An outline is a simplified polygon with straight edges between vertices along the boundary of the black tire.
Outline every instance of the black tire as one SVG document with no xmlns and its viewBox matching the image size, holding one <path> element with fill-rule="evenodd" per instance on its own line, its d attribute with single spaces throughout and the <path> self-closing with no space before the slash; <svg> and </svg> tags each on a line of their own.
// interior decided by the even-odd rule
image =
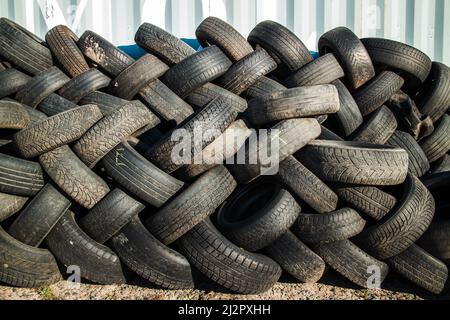
<svg viewBox="0 0 450 320">
<path fill-rule="evenodd" d="M 66 26 L 62 25 L 58 25 L 48 31 L 45 38 L 48 45 L 53 55 L 63 68 L 66 73 L 72 77 L 75 77 L 89 70 L 89 66 L 84 58 L 83 54 L 79 49 L 77 45 L 78 38 L 75 33 Z"/>
<path fill-rule="evenodd" d="M 44 178 L 41 166 L 38 163 L 20 159 L 3 154 L 0 154 L 0 192 L 9 194 L 28 197 L 36 195 L 44 186 Z"/>
<path fill-rule="evenodd" d="M 421 147 L 425 153 L 430 163 L 432 163 L 438 160 L 444 156 L 450 149 L 450 138 L 449 140 L 450 132 L 450 115 L 444 115 L 441 119 L 431 136 L 423 139 L 420 143 Z"/>
<path fill-rule="evenodd" d="M 224 166 L 217 166 L 202 176 L 179 195 L 160 210 L 145 221 L 145 224 L 149 231 L 164 244 L 169 245 L 184 235 L 210 215 L 231 195 L 236 186 L 236 182 Z"/>
<path fill-rule="evenodd" d="M 20 102 L 33 108 L 35 108 L 46 98 L 51 94 L 55 92 L 69 82 L 70 78 L 65 75 L 61 70 L 56 67 L 52 67 L 47 70 L 40 73 L 29 81 L 16 95 L 16 99 Z"/>
<path fill-rule="evenodd" d="M 131 222 L 127 225 L 115 236 L 111 239 L 110 244 L 122 261 L 126 265 L 140 276 L 155 284 L 168 289 L 190 289 L 194 287 L 191 266 L 185 257 L 161 243 L 147 231 L 136 215 Z"/>
<path fill-rule="evenodd" d="M 0 129 L 21 130 L 27 127 L 31 124 L 31 120 L 29 115 L 26 109 L 23 105 L 15 102 L 0 100 Z"/>
<path fill-rule="evenodd" d="M 96 283 L 107 285 L 116 284 L 124 284 L 126 281 L 119 258 L 111 249 L 96 242 L 87 235 L 83 231 L 78 225 L 75 220 L 73 212 L 67 211 L 48 235 L 45 242 L 49 249 L 58 261 L 67 267 L 74 265 L 79 265 L 82 277 Z"/>
<path fill-rule="evenodd" d="M 161 79 L 174 93 L 184 99 L 195 90 L 207 83 L 213 81 L 226 73 L 232 64 L 226 56 L 217 46 L 211 46 L 188 57 L 167 71 Z"/>
<path fill-rule="evenodd" d="M 56 94 L 51 94 L 38 105 L 37 109 L 44 113 L 48 116 L 51 117 L 64 112 L 74 109 L 78 107 L 78 105 Z M 85 104 L 79 104 L 82 105 L 87 105 Z M 91 103 L 96 105 L 96 103 Z"/>
<path fill-rule="evenodd" d="M 223 133 L 230 124 L 236 120 L 237 113 L 234 109 L 230 107 L 227 101 L 220 97 L 214 100 L 207 106 L 178 126 L 175 130 L 180 129 L 184 129 L 192 135 L 195 129 L 205 132 L 208 130 L 217 130 Z M 177 141 L 171 141 L 172 132 L 155 145 L 146 153 L 145 157 L 161 169 L 167 173 L 171 173 L 182 167 L 182 164 L 177 164 L 173 162 L 172 155 L 173 148 L 177 145 Z M 200 152 L 218 137 L 206 136 L 204 138 L 197 141 L 193 141 L 191 148 L 191 155 L 194 156 L 196 152 Z"/>
<path fill-rule="evenodd" d="M 41 41 L 37 41 L 37 37 L 32 37 L 29 32 L 14 22 L 6 18 L 0 18 L 0 56 L 1 56 L 14 65 L 32 75 L 36 75 L 52 67 L 53 63 L 50 50 L 43 45 Z"/>
<path fill-rule="evenodd" d="M 262 77 L 261 79 L 256 82 L 251 86 L 244 92 L 244 96 L 249 100 L 253 99 L 254 98 L 260 98 L 266 95 L 267 94 L 274 93 L 278 91 L 282 91 L 287 89 L 286 87 L 276 81 L 271 79 L 267 77 Z"/>
<path fill-rule="evenodd" d="M 398 200 L 393 196 L 377 188 L 366 186 L 337 185 L 333 186 L 333 190 L 337 193 L 340 198 L 360 212 L 378 221 L 382 219 L 394 208 Z"/>
<path fill-rule="evenodd" d="M 4 221 L 18 212 L 24 207 L 28 200 L 28 198 L 26 197 L 16 196 L 3 193 L 0 193 L 0 203 L 2 203 L 2 206 L 0 206 L 0 223 Z"/>
<path fill-rule="evenodd" d="M 392 146 L 401 148 L 408 152 L 409 160 L 409 173 L 410 173 L 420 178 L 427 173 L 430 169 L 430 164 L 425 154 L 415 139 L 409 134 L 405 132 L 401 131 L 396 131 L 387 142 L 387 144 Z"/>
<path fill-rule="evenodd" d="M 23 157 L 28 158 L 32 158 L 38 156 L 79 139 L 98 121 L 103 117 L 97 106 L 93 105 L 86 105 L 56 115 L 41 122 L 22 130 L 14 135 L 13 139 L 15 145 Z"/>
<path fill-rule="evenodd" d="M 243 187 L 230 197 L 221 207 L 218 211 L 216 222 L 217 227 L 224 235 L 228 239 L 238 246 L 251 252 L 255 252 L 268 246 L 289 230 L 296 220 L 301 210 L 300 206 L 288 191 L 282 189 L 280 185 L 274 185 L 272 181 L 264 182 L 260 181 Z"/>
<path fill-rule="evenodd" d="M 321 134 L 318 139 L 318 140 L 322 140 L 339 141 L 344 141 L 344 139 L 339 136 L 339 135 L 327 128 L 322 125 L 321 126 Z"/>
<path fill-rule="evenodd" d="M 446 172 L 450 172 L 450 155 L 446 154 L 440 159 L 441 160 L 436 161 L 434 166 L 433 167 L 431 173 L 434 174 L 442 173 Z"/>
<path fill-rule="evenodd" d="M 116 96 L 128 100 L 132 100 L 143 87 L 149 82 L 161 76 L 169 70 L 168 66 L 156 57 L 150 54 L 146 54 L 123 71 L 110 83 L 109 91 Z"/>
<path fill-rule="evenodd" d="M 40 156 L 39 160 L 46 172 L 55 183 L 73 200 L 85 208 L 90 209 L 109 193 L 109 188 L 107 184 L 84 164 L 72 151 L 67 145 Z"/>
<path fill-rule="evenodd" d="M 386 259 L 398 255 L 407 249 L 423 235 L 430 225 L 434 217 L 435 203 L 431 194 L 418 178 L 409 174 L 404 187 L 405 188 L 402 200 L 398 202 L 395 208 L 378 223 L 365 230 L 355 238 L 356 243 L 370 252 L 380 259 Z"/>
<path fill-rule="evenodd" d="M 295 34 L 285 27 L 278 23 L 273 21 L 262 21 L 250 32 L 248 39 L 249 43 L 254 47 L 260 46 L 268 52 L 276 61 L 279 60 L 286 67 L 289 73 L 297 71 L 305 65 L 313 60 L 313 58 L 305 45 Z"/>
<path fill-rule="evenodd" d="M 439 295 L 444 291 L 448 277 L 448 268 L 443 262 L 437 259 L 418 246 L 413 245 L 402 253 L 387 260 L 390 268 L 410 281 L 434 294 Z"/>
<path fill-rule="evenodd" d="M 378 109 L 390 99 L 394 94 L 400 90 L 404 83 L 404 80 L 399 76 L 393 72 L 385 71 L 376 76 L 376 77 L 360 89 L 354 93 L 354 98 L 363 116 L 366 116 Z"/>
<path fill-rule="evenodd" d="M 335 80 L 332 84 L 336 86 L 339 94 L 340 109 L 335 116 L 336 121 L 341 130 L 346 136 L 350 136 L 353 132 L 363 124 L 364 120 L 362 115 L 356 102 L 344 84 L 339 80 Z"/>
<path fill-rule="evenodd" d="M 337 60 L 334 55 L 330 53 L 320 57 L 311 62 L 299 69 L 291 75 L 282 83 L 289 88 L 318 85 L 329 84 L 345 76 L 344 71 Z"/>
<path fill-rule="evenodd" d="M 15 220 L 8 230 L 9 234 L 19 241 L 30 246 L 39 247 L 46 237 L 70 206 L 71 202 L 60 193 L 55 187 L 48 183 L 31 201 Z"/>
<path fill-rule="evenodd" d="M 386 106 L 382 106 L 382 107 L 373 113 L 349 138 L 351 140 L 360 142 L 364 142 L 374 144 L 385 145 L 392 136 L 397 129 L 398 125 L 396 118 L 393 112 Z"/>
<path fill-rule="evenodd" d="M 296 88 L 265 95 L 264 97 L 252 99 L 249 103 L 249 108 L 247 114 L 251 123 L 255 126 L 260 126 L 283 120 L 297 118 L 304 118 L 336 113 L 339 109 L 339 95 L 334 85 L 321 85 L 317 86 Z"/>
<path fill-rule="evenodd" d="M 247 101 L 239 96 L 212 83 L 208 83 L 197 89 L 186 98 L 186 101 L 192 106 L 197 109 L 203 108 L 216 98 L 221 97 L 229 102 L 230 106 L 234 109 L 239 113 L 245 112 L 248 106 Z"/>
<path fill-rule="evenodd" d="M 343 142 L 318 140 L 311 143 L 300 151 L 297 156 L 304 165 L 321 179 L 331 182 L 350 183 L 350 184 L 379 186 L 388 185 L 398 185 L 405 181 L 408 171 L 408 156 L 406 151 L 391 147 L 374 145 L 365 143 L 353 142 Z"/>
<path fill-rule="evenodd" d="M 132 58 L 99 35 L 91 31 L 86 31 L 80 38 L 77 44 L 84 55 L 108 75 L 113 77 L 117 76 L 130 65 L 135 61 Z"/>
<path fill-rule="evenodd" d="M 108 114 L 129 103 L 129 101 L 111 95 L 100 91 L 95 91 L 82 98 L 78 104 L 83 105 L 93 104 L 97 105 L 103 114 L 104 116 Z"/>
<path fill-rule="evenodd" d="M 367 288 L 376 283 L 370 283 L 371 269 L 375 267 L 380 271 L 379 275 L 380 285 L 383 283 L 389 271 L 389 268 L 387 264 L 374 258 L 363 251 L 348 240 L 341 241 L 327 244 L 322 244 L 314 248 L 314 250 L 329 265 L 340 274 L 352 282 L 363 288 Z"/>
<path fill-rule="evenodd" d="M 228 58 L 235 63 L 254 51 L 252 47 L 243 36 L 230 25 L 224 21 L 218 18 L 210 16 L 203 20 L 196 30 L 196 37 L 202 46 L 203 47 L 207 47 L 211 45 L 215 45 L 221 49 L 228 57 Z"/>
<path fill-rule="evenodd" d="M 266 248 L 267 255 L 278 262 L 283 269 L 291 275 L 302 282 L 310 284 L 318 282 L 321 279 L 325 272 L 326 267 L 325 263 L 322 259 L 295 236 L 292 232 L 288 231 Z"/>
<path fill-rule="evenodd" d="M 80 219 L 79 222 L 80 227 L 93 239 L 99 243 L 103 244 L 114 236 L 138 214 L 145 209 L 144 205 L 127 195 L 126 193 L 119 189 L 114 189 L 93 208 L 89 212 L 89 213 Z"/>
<path fill-rule="evenodd" d="M 136 34 L 135 39 L 137 44 L 149 52 L 157 56 L 165 62 L 170 65 L 178 64 L 179 63 L 186 58 L 194 54 L 195 50 L 179 39 L 166 31 L 156 26 L 149 23 L 144 23 L 139 28 Z"/>
<path fill-rule="evenodd" d="M 279 177 L 282 183 L 287 186 L 289 190 L 307 204 L 318 213 L 326 213 L 336 210 L 338 202 L 338 196 L 325 184 L 298 161 L 294 157 L 290 156 L 287 159 L 280 163 Z"/>
<path fill-rule="evenodd" d="M 0 99 L 11 95 L 16 93 L 25 87 L 32 78 L 25 74 L 20 71 L 13 68 L 9 68 L 4 70 L 0 71 L 0 82 L 2 85 L 0 88 Z"/>
<path fill-rule="evenodd" d="M 352 89 L 357 89 L 359 88 L 375 76 L 375 70 L 369 54 L 361 41 L 350 29 L 343 27 L 339 27 L 327 32 L 320 37 L 318 46 L 321 55 L 331 52 L 335 55 L 345 71 L 346 78 Z"/>
<path fill-rule="evenodd" d="M 223 76 L 216 80 L 216 84 L 217 84 L 227 90 L 239 95 L 248 89 L 264 76 L 276 69 L 277 65 L 276 63 L 264 49 L 257 49 L 257 50 L 243 58 L 232 66 Z"/>
<path fill-rule="evenodd" d="M 75 145 L 73 149 L 80 158 L 88 167 L 93 168 L 98 162 L 124 139 L 131 135 L 140 129 L 147 126 L 154 127 L 161 121 L 153 114 L 141 103 L 137 101 L 133 101 L 111 113 L 107 115 L 93 126 Z"/>
<path fill-rule="evenodd" d="M 56 262 L 53 256 L 48 250 L 35 248 L 24 244 L 16 240 L 8 234 L 0 227 L 0 250 L 2 253 L 0 256 L 0 281 L 9 285 L 17 287 L 38 288 L 50 285 L 60 281 L 62 278 Z"/>
<path fill-rule="evenodd" d="M 437 218 L 430 227 L 420 239 L 419 238 L 418 245 L 424 249 L 432 255 L 450 265 L 450 220 L 440 220 L 438 216 Z"/>
<path fill-rule="evenodd" d="M 25 105 L 22 105 L 22 107 L 24 107 L 28 113 L 30 117 L 31 123 L 33 125 L 45 120 L 48 118 L 44 113 L 38 110 Z"/>
<path fill-rule="evenodd" d="M 105 169 L 106 173 L 125 189 L 140 199 L 158 208 L 165 204 L 169 199 L 183 187 L 184 183 L 168 175 L 149 162 L 132 147 L 129 143 L 124 141 L 116 147 L 103 158 L 102 165 Z"/>
<path fill-rule="evenodd" d="M 91 93 L 98 90 L 108 87 L 111 81 L 111 79 L 96 69 L 91 69 L 75 77 L 61 88 L 58 93 L 64 98 L 74 103 L 78 103 L 82 98 Z"/>
<path fill-rule="evenodd" d="M 265 256 L 248 252 L 236 246 L 226 239 L 214 226 L 208 218 L 195 227 L 178 241 L 180 248 L 190 262 L 208 278 L 230 290 L 244 294 L 255 294 L 264 292 L 268 290 L 277 282 L 281 275 L 282 271 L 279 265 L 271 259 Z"/>
</svg>

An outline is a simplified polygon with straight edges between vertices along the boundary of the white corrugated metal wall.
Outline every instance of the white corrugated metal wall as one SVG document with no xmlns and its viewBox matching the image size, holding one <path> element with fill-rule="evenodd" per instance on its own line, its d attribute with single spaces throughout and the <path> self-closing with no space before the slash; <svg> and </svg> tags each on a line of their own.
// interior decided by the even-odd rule
<svg viewBox="0 0 450 320">
<path fill-rule="evenodd" d="M 64 22 L 79 33 L 86 29 L 91 29 L 118 44 L 133 44 L 134 33 L 142 22 L 150 22 L 160 26 L 180 37 L 194 38 L 196 26 L 207 16 L 213 15 L 228 21 L 243 34 L 247 35 L 254 25 L 260 21 L 268 19 L 275 20 L 289 27 L 314 51 L 318 37 L 327 30 L 337 26 L 344 25 L 355 31 L 360 37 L 375 36 L 384 37 L 409 43 L 423 50 L 435 60 L 444 62 L 450 65 L 450 0 L 0 0 L 0 16 L 5 16 L 15 20 L 43 37 L 48 27 Z"/>
</svg>

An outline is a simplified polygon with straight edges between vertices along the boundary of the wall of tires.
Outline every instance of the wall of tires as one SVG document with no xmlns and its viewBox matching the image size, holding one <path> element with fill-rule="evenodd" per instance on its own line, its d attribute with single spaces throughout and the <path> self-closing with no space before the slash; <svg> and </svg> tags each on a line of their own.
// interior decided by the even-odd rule
<svg viewBox="0 0 450 320">
<path fill-rule="evenodd" d="M 149 22 L 165 29 L 179 37 L 195 38 L 195 28 L 204 18 L 211 15 L 216 16 L 230 23 L 245 37 L 257 23 L 264 20 L 273 20 L 285 25 L 299 36 L 311 50 L 315 50 L 319 38 L 325 31 L 341 25 L 348 27 L 361 37 L 376 36 L 404 42 L 414 46 L 428 54 L 433 60 L 450 64 L 450 3 L 445 0 L 280 0 L 276 1 L 262 0 L 140 0 L 125 1 L 104 0 L 5 0 L 0 2 L 0 15 L 15 20 L 42 37 L 53 26 L 64 22 L 78 34 L 88 29 L 96 32 L 117 45 L 132 43 L 134 34 L 142 22 Z"/>
</svg>

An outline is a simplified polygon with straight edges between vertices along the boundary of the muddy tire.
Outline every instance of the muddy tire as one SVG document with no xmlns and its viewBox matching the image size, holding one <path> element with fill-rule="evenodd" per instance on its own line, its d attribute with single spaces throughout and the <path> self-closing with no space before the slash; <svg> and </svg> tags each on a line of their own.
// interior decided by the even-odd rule
<svg viewBox="0 0 450 320">
<path fill-rule="evenodd" d="M 14 94 L 23 89 L 32 78 L 25 74 L 20 71 L 13 68 L 11 68 L 0 71 L 0 82 L 2 85 L 0 88 L 0 99 Z"/>
<path fill-rule="evenodd" d="M 0 223 L 4 221 L 18 212 L 24 207 L 28 200 L 28 198 L 26 197 L 16 196 L 3 193 L 0 193 L 0 203 L 2 203 L 2 206 L 0 208 Z"/>
<path fill-rule="evenodd" d="M 45 114 L 50 117 L 79 107 L 78 105 L 56 94 L 51 94 L 38 105 L 37 109 Z M 85 104 L 79 104 L 82 105 L 87 105 Z M 96 105 L 96 103 L 92 103 Z"/>
<path fill-rule="evenodd" d="M 25 107 L 21 104 L 9 101 L 0 100 L 0 129 L 21 130 L 27 127 L 31 124 L 31 120 L 29 115 Z"/>
</svg>

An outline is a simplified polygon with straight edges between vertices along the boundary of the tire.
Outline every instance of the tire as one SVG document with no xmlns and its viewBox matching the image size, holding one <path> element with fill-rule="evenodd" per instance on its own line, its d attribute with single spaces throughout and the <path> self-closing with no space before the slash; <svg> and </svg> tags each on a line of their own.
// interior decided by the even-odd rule
<svg viewBox="0 0 450 320">
<path fill-rule="evenodd" d="M 153 55 L 146 54 L 123 71 L 111 82 L 109 89 L 110 93 L 118 97 L 128 100 L 132 100 L 147 83 L 161 76 L 169 70 L 168 66 Z"/>
<path fill-rule="evenodd" d="M 417 243 L 420 247 L 424 249 L 432 255 L 450 265 L 450 220 L 440 220 L 438 216 L 430 227 L 420 239 Z"/>
<path fill-rule="evenodd" d="M 92 168 L 105 156 L 123 140 L 145 126 L 155 127 L 159 123 L 159 119 L 148 110 L 145 106 L 140 103 L 135 101 L 128 104 L 107 115 L 93 126 L 75 145 L 73 149 L 80 158 L 88 167 Z"/>
<path fill-rule="evenodd" d="M 386 216 L 377 224 L 363 231 L 360 235 L 355 238 L 356 243 L 367 250 L 380 259 L 386 259 L 398 255 L 407 249 L 423 235 L 430 225 L 433 219 L 435 207 L 435 203 L 431 194 L 423 184 L 416 177 L 409 175 L 405 184 L 405 193 L 392 212 Z"/>
<path fill-rule="evenodd" d="M 310 244 L 319 244 L 336 242 L 349 239 L 361 233 L 365 226 L 366 222 L 355 210 L 346 208 L 332 212 L 323 214 L 300 214 L 298 219 L 293 228 L 295 234 L 303 241 Z"/>
<path fill-rule="evenodd" d="M 141 155 L 127 142 L 122 142 L 104 157 L 102 161 L 102 165 L 105 169 L 106 173 L 116 182 L 131 193 L 140 199 L 158 208 L 163 205 L 183 187 L 184 183 L 166 174 L 148 161 Z"/>
<path fill-rule="evenodd" d="M 344 71 L 337 60 L 333 54 L 327 54 L 323 56 L 318 58 L 299 69 L 288 77 L 284 82 L 284 85 L 290 88 L 319 85 L 325 84 L 329 84 L 345 76 Z"/>
<path fill-rule="evenodd" d="M 363 251 L 348 240 L 341 241 L 327 244 L 322 244 L 314 248 L 314 251 L 329 265 L 340 274 L 355 284 L 366 289 L 375 284 L 370 282 L 370 278 L 373 274 L 372 268 L 376 268 L 380 271 L 379 276 L 380 285 L 383 283 L 389 271 L 389 268 L 387 264 L 374 258 Z"/>
<path fill-rule="evenodd" d="M 29 81 L 16 95 L 16 99 L 20 102 L 33 108 L 35 108 L 46 98 L 51 94 L 58 90 L 71 80 L 57 67 L 53 67 L 49 69 L 40 73 Z"/>
<path fill-rule="evenodd" d="M 412 282 L 428 291 L 437 295 L 441 294 L 444 291 L 448 277 L 448 269 L 446 265 L 431 255 L 421 248 L 413 244 L 412 246 L 402 253 L 397 256 L 390 258 L 387 262 L 392 270 L 396 272 Z"/>
<path fill-rule="evenodd" d="M 278 82 L 267 77 L 263 77 L 251 86 L 244 92 L 244 96 L 249 100 L 256 98 L 261 98 L 267 94 L 275 93 L 276 92 L 286 90 L 287 88 Z"/>
<path fill-rule="evenodd" d="M 130 102 L 129 101 L 104 93 L 100 91 L 95 91 L 82 98 L 79 103 L 81 105 L 85 105 L 94 104 L 98 106 L 104 116 L 108 114 L 113 112 L 123 106 Z"/>
<path fill-rule="evenodd" d="M 288 119 L 303 118 L 336 113 L 339 109 L 339 97 L 336 88 L 332 85 L 321 85 L 310 87 L 301 87 L 287 90 L 265 95 L 263 98 L 255 98 L 249 102 L 249 108 L 247 114 L 251 123 L 256 127 Z"/>
<path fill-rule="evenodd" d="M 209 130 L 218 131 L 222 133 L 227 129 L 232 122 L 234 122 L 237 116 L 237 112 L 230 107 L 226 100 L 222 98 L 216 98 L 206 107 L 180 125 L 174 130 L 183 129 L 187 132 L 192 135 L 196 129 L 202 132 Z M 170 133 L 145 154 L 146 158 L 168 174 L 172 173 L 182 167 L 182 164 L 175 164 L 172 158 L 172 153 L 178 142 L 171 139 L 172 133 Z M 193 147 L 191 144 L 191 155 L 194 156 L 197 152 L 201 152 L 204 148 L 217 138 L 213 136 L 206 136 L 202 139 L 193 141 Z"/>
<path fill-rule="evenodd" d="M 410 85 L 410 82 L 417 82 L 421 83 L 425 81 L 429 74 L 432 66 L 432 62 L 428 56 L 414 47 L 398 42 L 390 40 L 378 38 L 365 38 L 361 40 L 369 53 L 374 64 L 378 67 L 390 69 L 406 79 L 406 84 Z"/>
<path fill-rule="evenodd" d="M 289 190 L 307 204 L 318 213 L 325 213 L 335 211 L 339 200 L 337 195 L 325 184 L 298 161 L 294 157 L 290 156 L 287 159 L 280 163 L 279 178 L 284 185 L 286 185 Z"/>
<path fill-rule="evenodd" d="M 228 289 L 243 294 L 255 294 L 264 292 L 268 290 L 277 282 L 281 275 L 282 271 L 279 265 L 271 259 L 263 255 L 247 252 L 228 241 L 214 226 L 208 218 L 195 227 L 178 241 L 180 248 L 192 265 L 202 272 L 206 277 Z"/>
<path fill-rule="evenodd" d="M 92 62 L 108 75 L 114 77 L 118 76 L 118 75 L 135 61 L 132 58 L 99 35 L 91 31 L 86 31 L 80 38 L 77 44 L 83 54 Z"/>
<path fill-rule="evenodd" d="M 184 235 L 210 215 L 231 195 L 236 186 L 236 182 L 228 171 L 222 166 L 218 166 L 206 173 L 174 199 L 172 200 L 158 212 L 147 219 L 145 224 L 149 231 L 164 244 L 169 245 Z"/>
<path fill-rule="evenodd" d="M 99 201 L 109 193 L 109 187 L 103 180 L 90 170 L 86 166 L 71 150 L 67 145 L 40 156 L 39 160 L 46 172 L 55 183 L 73 200 L 85 208 L 90 209 L 94 207 Z"/>
<path fill-rule="evenodd" d="M 19 242 L 9 235 L 0 227 L 0 249 L 2 253 L 0 257 L 0 281 L 6 284 L 17 287 L 36 288 L 41 288 L 59 282 L 62 278 L 56 262 L 53 256 L 48 250 L 35 248 Z"/>
<path fill-rule="evenodd" d="M 358 37 L 350 30 L 344 27 L 338 27 L 326 33 L 319 39 L 319 43 L 318 45 L 321 56 L 331 52 L 335 55 L 345 72 L 346 78 L 352 89 L 358 89 L 375 76 L 375 70 L 368 52 Z"/>
<path fill-rule="evenodd" d="M 211 83 L 208 83 L 203 86 L 197 89 L 191 94 L 186 98 L 186 103 L 187 102 L 192 106 L 197 109 L 203 108 L 216 98 L 221 97 L 227 100 L 232 108 L 236 110 L 236 112 L 241 113 L 246 111 L 248 106 L 247 101 L 239 96 Z"/>
<path fill-rule="evenodd" d="M 388 140 L 392 137 L 398 126 L 396 118 L 393 112 L 387 107 L 383 106 L 372 114 L 350 137 L 350 140 L 375 144 L 382 145 L 386 144 Z"/>
<path fill-rule="evenodd" d="M 322 141 L 318 140 L 311 143 L 298 153 L 299 160 L 310 170 L 321 179 L 326 181 L 333 182 L 347 183 L 359 185 L 370 185 L 374 186 L 395 185 L 403 183 L 406 178 L 408 170 L 408 156 L 405 150 L 390 147 L 367 144 L 367 143 L 352 142 Z"/>
<path fill-rule="evenodd" d="M 55 256 L 58 261 L 67 267 L 76 265 L 80 267 L 82 277 L 99 284 L 109 285 L 116 284 L 125 284 L 126 280 L 118 257 L 111 249 L 96 242 L 83 232 L 76 222 L 72 211 L 67 211 L 48 235 L 45 242 L 49 249 Z"/>
<path fill-rule="evenodd" d="M 56 94 L 51 94 L 39 104 L 37 108 L 48 116 L 51 117 L 56 115 L 79 107 L 78 105 Z M 83 105 L 88 105 L 86 104 L 80 104 Z M 96 103 L 91 103 L 96 105 Z"/>
<path fill-rule="evenodd" d="M 29 204 L 14 221 L 8 230 L 9 234 L 19 241 L 30 246 L 39 247 L 46 237 L 70 206 L 71 202 L 67 199 L 54 187 L 48 183 L 32 201 Z"/>
<path fill-rule="evenodd" d="M 321 125 L 321 134 L 318 139 L 319 140 L 326 140 L 335 141 L 339 141 L 343 142 L 345 140 L 329 129 Z"/>
<path fill-rule="evenodd" d="M 82 98 L 91 93 L 98 90 L 108 87 L 111 81 L 112 80 L 96 69 L 91 69 L 83 73 L 74 78 L 59 90 L 59 95 L 68 100 L 74 103 L 78 103 Z"/>
<path fill-rule="evenodd" d="M 270 257 L 280 264 L 281 267 L 292 276 L 302 282 L 309 284 L 318 282 L 322 277 L 324 275 L 326 266 L 324 261 L 315 253 L 296 237 L 292 232 L 288 231 L 265 249 L 269 257 Z"/>
<path fill-rule="evenodd" d="M 31 37 L 30 33 L 23 28 L 7 18 L 0 18 L 0 55 L 9 62 L 28 73 L 32 75 L 36 75 L 52 67 L 53 63 L 50 50 L 44 46 L 35 38 Z"/>
<path fill-rule="evenodd" d="M 346 137 L 350 136 L 353 132 L 363 124 L 364 120 L 362 115 L 357 104 L 351 94 L 346 87 L 339 79 L 331 83 L 336 86 L 339 96 L 340 108 L 334 117 L 339 127 Z"/>
<path fill-rule="evenodd" d="M 305 45 L 295 34 L 285 27 L 280 24 L 273 21 L 262 21 L 250 32 L 248 39 L 249 43 L 254 47 L 260 46 L 264 49 L 276 60 L 280 60 L 283 65 L 288 68 L 288 73 L 295 72 L 314 59 Z"/>
<path fill-rule="evenodd" d="M 25 128 L 31 124 L 31 120 L 29 115 L 25 108 L 21 104 L 13 102 L 8 101 L 0 100 L 0 129 L 21 130 Z"/>
<path fill-rule="evenodd" d="M 179 253 L 163 245 L 147 231 L 136 215 L 131 222 L 127 225 L 115 236 L 111 239 L 110 244 L 122 261 L 126 265 L 140 276 L 155 284 L 167 289 L 192 289 L 194 286 L 191 267 L 188 261 Z"/>
<path fill-rule="evenodd" d="M 129 196 L 120 189 L 114 189 L 93 208 L 91 209 L 89 213 L 79 220 L 80 227 L 93 239 L 97 242 L 103 244 L 105 243 L 114 236 L 138 214 L 145 209 L 144 205 Z"/>
<path fill-rule="evenodd" d="M 243 58 L 232 66 L 223 76 L 216 80 L 216 84 L 233 93 L 240 95 L 263 77 L 276 69 L 277 65 L 276 63 L 264 49 L 258 49 L 257 50 Z"/>
<path fill-rule="evenodd" d="M 23 89 L 32 78 L 29 76 L 13 68 L 11 68 L 0 71 L 0 82 L 2 85 L 0 88 L 0 99 L 14 94 Z"/>
<path fill-rule="evenodd" d="M 438 124 L 435 130 L 432 135 L 428 137 L 423 139 L 420 143 L 421 147 L 425 153 L 430 163 L 432 163 L 438 160 L 444 156 L 450 149 L 450 139 L 448 139 L 450 132 L 450 115 L 444 115 Z"/>
<path fill-rule="evenodd" d="M 28 197 L 36 195 L 44 186 L 44 178 L 41 166 L 38 163 L 20 159 L 3 154 L 0 154 L 0 192 L 20 196 Z"/>
<path fill-rule="evenodd" d="M 422 181 L 425 186 L 432 194 L 436 204 L 436 210 L 440 217 L 443 213 L 445 214 L 450 207 L 450 202 L 448 198 L 447 191 L 450 185 L 450 173 L 440 173 L 442 174 L 430 175 L 423 178 Z"/>
<path fill-rule="evenodd" d="M 216 222 L 218 229 L 223 233 L 225 237 L 238 246 L 251 252 L 255 252 L 268 246 L 289 230 L 296 220 L 301 210 L 300 206 L 288 191 L 282 189 L 280 185 L 275 185 L 270 181 L 268 182 L 261 182 L 248 185 L 240 189 L 224 203 L 218 211 Z"/>
<path fill-rule="evenodd" d="M 77 46 L 78 37 L 67 27 L 63 25 L 58 25 L 48 31 L 45 38 L 48 45 L 53 55 L 63 68 L 65 72 L 73 78 L 89 70 L 89 67 L 82 53 Z"/>
<path fill-rule="evenodd" d="M 418 143 L 416 141 L 411 135 L 405 132 L 401 131 L 396 131 L 392 136 L 387 142 L 388 145 L 401 148 L 408 152 L 409 160 L 409 173 L 420 178 L 426 174 L 430 169 L 430 165 L 428 160 L 425 154 Z"/>
<path fill-rule="evenodd" d="M 135 39 L 137 44 L 149 52 L 155 55 L 171 66 L 179 63 L 186 58 L 194 54 L 195 50 L 179 39 L 166 31 L 156 26 L 149 23 L 144 23 L 139 28 L 136 34 Z"/>
<path fill-rule="evenodd" d="M 28 158 L 32 158 L 38 156 L 79 139 L 86 132 L 98 121 L 102 118 L 102 114 L 96 105 L 87 105 L 58 114 L 39 123 L 29 127 L 15 134 L 13 138 L 15 146 L 17 147 L 23 157 Z"/>
<path fill-rule="evenodd" d="M 384 104 L 397 92 L 401 89 L 404 83 L 404 80 L 393 72 L 386 71 L 381 73 L 359 90 L 354 93 L 354 98 L 363 116 L 367 116 L 378 109 Z"/>
<path fill-rule="evenodd" d="M 337 185 L 333 187 L 333 189 L 341 199 L 353 207 L 360 212 L 365 214 L 375 220 L 378 221 L 382 219 L 394 208 L 397 203 L 397 199 L 393 196 L 377 188 L 366 186 Z"/>
<path fill-rule="evenodd" d="M 0 223 L 4 221 L 12 216 L 18 212 L 24 207 L 28 200 L 28 198 L 26 197 L 16 196 L 3 193 L 0 193 L 0 203 L 2 203 L 2 206 L 0 208 Z"/>
<path fill-rule="evenodd" d="M 436 161 L 431 173 L 434 174 L 442 173 L 446 172 L 450 172 L 450 156 L 447 154 L 445 154 L 440 160 Z"/>
<path fill-rule="evenodd" d="M 213 81 L 226 73 L 232 64 L 226 56 L 217 46 L 211 46 L 188 57 L 167 71 L 161 79 L 174 93 L 184 99 L 195 90 L 207 83 Z"/>
</svg>

